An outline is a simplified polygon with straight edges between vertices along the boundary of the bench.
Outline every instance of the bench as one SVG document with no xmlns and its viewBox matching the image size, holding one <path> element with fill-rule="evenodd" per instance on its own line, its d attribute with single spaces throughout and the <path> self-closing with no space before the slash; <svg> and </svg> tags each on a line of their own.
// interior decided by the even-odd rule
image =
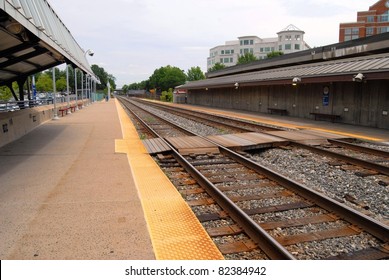
<svg viewBox="0 0 389 280">
<path fill-rule="evenodd" d="M 72 113 L 74 113 L 76 109 L 76 106 L 70 106 L 69 109 L 70 109 Z"/>
<path fill-rule="evenodd" d="M 328 119 L 332 121 L 330 122 L 335 122 L 337 120 L 341 118 L 341 116 L 339 115 L 331 114 L 315 113 L 310 113 L 310 115 L 314 115 L 315 116 L 315 120 L 320 119 Z"/>
<path fill-rule="evenodd" d="M 69 108 L 62 108 L 57 111 L 61 112 L 61 116 L 63 117 L 65 111 L 66 116 L 68 113 Z"/>
<path fill-rule="evenodd" d="M 270 114 L 277 113 L 281 114 L 282 115 L 287 115 L 287 113 L 288 113 L 286 109 L 270 108 L 268 108 L 268 110 Z"/>
<path fill-rule="evenodd" d="M 77 105 L 79 109 L 82 109 L 83 108 L 83 104 L 82 103 L 78 103 Z"/>
</svg>

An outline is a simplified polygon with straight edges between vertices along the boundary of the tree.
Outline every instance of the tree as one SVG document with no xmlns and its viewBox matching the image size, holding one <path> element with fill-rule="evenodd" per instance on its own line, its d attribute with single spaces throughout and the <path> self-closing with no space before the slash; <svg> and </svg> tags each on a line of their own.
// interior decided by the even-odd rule
<svg viewBox="0 0 389 280">
<path fill-rule="evenodd" d="M 39 77 L 37 81 L 36 82 L 36 87 L 37 91 L 47 92 L 48 91 L 52 91 L 53 89 L 53 81 L 51 77 L 49 72 L 46 72 L 39 76 Z"/>
<path fill-rule="evenodd" d="M 284 54 L 282 51 L 272 51 L 272 52 L 267 54 L 267 58 L 271 58 L 280 56 Z"/>
<path fill-rule="evenodd" d="M 67 90 L 67 82 L 65 77 L 61 77 L 58 79 L 56 79 L 56 87 L 57 91 L 63 91 Z M 69 85 L 70 87 L 70 83 L 69 81 Z"/>
<path fill-rule="evenodd" d="M 103 69 L 105 68 L 100 67 L 97 65 L 93 64 L 91 67 L 92 70 L 95 75 L 99 78 L 100 82 L 100 84 L 97 84 L 96 88 L 100 90 L 102 90 L 105 88 L 106 88 L 108 77 L 108 73 Z"/>
<path fill-rule="evenodd" d="M 224 64 L 217 62 L 212 68 L 208 69 L 208 72 L 211 72 L 223 69 L 226 67 Z"/>
<path fill-rule="evenodd" d="M 237 64 L 245 64 L 258 60 L 256 56 L 252 53 L 250 52 L 246 52 L 248 53 L 243 54 L 245 55 L 239 56 Z"/>
<path fill-rule="evenodd" d="M 0 89 L 0 100 L 8 101 L 11 97 L 12 99 L 12 94 L 10 89 L 6 86 L 1 86 Z"/>
<path fill-rule="evenodd" d="M 129 86 L 127 85 L 123 85 L 122 87 L 122 91 L 125 95 L 128 91 L 129 89 Z"/>
<path fill-rule="evenodd" d="M 179 67 L 174 67 L 169 65 L 155 70 L 152 76 L 149 77 L 151 87 L 153 88 L 157 88 L 159 92 L 166 91 L 170 88 L 174 88 L 179 85 L 184 84 L 186 80 L 186 76 L 182 69 L 177 68 Z"/>
<path fill-rule="evenodd" d="M 195 67 L 191 67 L 187 72 L 187 80 L 190 81 L 202 80 L 205 79 L 205 75 L 204 74 L 199 66 Z"/>
</svg>

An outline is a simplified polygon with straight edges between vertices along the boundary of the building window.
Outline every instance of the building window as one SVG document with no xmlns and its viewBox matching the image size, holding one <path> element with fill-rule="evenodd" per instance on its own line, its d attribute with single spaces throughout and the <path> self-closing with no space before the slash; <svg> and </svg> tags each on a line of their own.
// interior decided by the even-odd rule
<svg viewBox="0 0 389 280">
<path fill-rule="evenodd" d="M 253 48 L 247 48 L 243 49 L 240 49 L 240 53 L 241 55 L 244 54 L 249 53 L 253 53 Z"/>
<path fill-rule="evenodd" d="M 345 31 L 345 36 L 344 41 L 348 41 L 356 39 L 360 38 L 359 37 L 359 28 L 353 27 L 355 28 L 346 28 Z"/>
<path fill-rule="evenodd" d="M 270 47 L 265 47 L 265 52 L 270 52 Z"/>
<path fill-rule="evenodd" d="M 285 50 L 291 50 L 291 44 L 285 44 Z"/>
<path fill-rule="evenodd" d="M 389 11 L 388 11 L 377 18 L 380 20 L 378 21 L 383 22 L 388 22 L 389 15 Z"/>
<path fill-rule="evenodd" d="M 292 36 L 290 35 L 286 35 L 285 38 L 286 41 L 288 41 L 292 40 Z"/>
<path fill-rule="evenodd" d="M 295 40 L 300 41 L 301 40 L 301 36 L 299 35 L 295 35 Z"/>
<path fill-rule="evenodd" d="M 367 22 L 374 22 L 374 16 L 367 16 Z"/>
<path fill-rule="evenodd" d="M 233 63 L 233 58 L 230 58 L 230 63 Z"/>
<path fill-rule="evenodd" d="M 366 30 L 366 36 L 369 36 L 374 35 L 374 27 L 367 27 Z"/>
<path fill-rule="evenodd" d="M 279 45 L 279 51 L 282 51 L 283 50 L 282 45 Z"/>
<path fill-rule="evenodd" d="M 254 41 L 252 40 L 241 40 L 240 43 L 241 47 L 243 45 L 254 45 Z"/>
<path fill-rule="evenodd" d="M 220 58 L 220 63 L 223 63 L 223 58 Z"/>
<path fill-rule="evenodd" d="M 224 50 L 222 50 L 221 53 L 221 55 L 224 55 Z"/>
<path fill-rule="evenodd" d="M 389 27 L 380 27 L 382 28 L 377 28 L 377 31 L 380 35 L 380 33 L 384 33 L 389 32 Z"/>
<path fill-rule="evenodd" d="M 295 44 L 295 50 L 300 50 L 300 44 Z"/>
<path fill-rule="evenodd" d="M 359 28 L 352 28 L 352 35 L 359 35 Z"/>
</svg>

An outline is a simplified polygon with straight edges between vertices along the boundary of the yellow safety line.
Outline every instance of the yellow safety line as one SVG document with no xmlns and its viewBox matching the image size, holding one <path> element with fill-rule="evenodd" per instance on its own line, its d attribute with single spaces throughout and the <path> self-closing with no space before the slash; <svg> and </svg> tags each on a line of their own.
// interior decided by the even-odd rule
<svg viewBox="0 0 389 280">
<path fill-rule="evenodd" d="M 123 139 L 117 139 L 115 142 L 115 149 L 117 153 L 126 153 L 141 202 L 153 246 L 156 259 L 161 260 L 220 260 L 224 259 L 222 255 L 202 226 L 190 208 L 170 181 L 147 152 L 140 139 L 134 126 L 124 110 L 116 99 L 116 105 L 122 129 Z"/>
</svg>

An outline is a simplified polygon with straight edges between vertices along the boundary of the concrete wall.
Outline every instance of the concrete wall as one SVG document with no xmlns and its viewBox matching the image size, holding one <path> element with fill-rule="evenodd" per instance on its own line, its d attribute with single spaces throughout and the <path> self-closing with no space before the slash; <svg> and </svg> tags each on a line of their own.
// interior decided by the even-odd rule
<svg viewBox="0 0 389 280">
<path fill-rule="evenodd" d="M 389 129 L 389 80 L 377 80 L 364 83 L 344 82 L 301 84 L 295 87 L 291 85 L 273 85 L 250 87 L 209 89 L 210 90 L 191 90 L 188 94 L 188 103 L 193 104 L 214 107 L 243 110 L 264 113 L 268 113 L 268 107 L 273 108 L 286 109 L 289 116 L 313 119 L 311 112 L 340 115 L 342 123 Z M 323 92 L 326 85 L 329 89 L 328 100 L 328 106 L 323 100 L 325 96 Z"/>
<path fill-rule="evenodd" d="M 48 105 L 46 106 L 42 106 L 20 110 L 12 112 L 8 112 L 0 113 L 0 147 L 1 147 L 11 142 L 16 140 L 30 132 L 37 127 L 42 124 L 53 119 L 54 113 L 53 105 Z M 57 110 L 67 107 L 67 103 L 61 103 L 57 105 Z M 57 112 L 58 116 L 62 115 L 58 112 Z M 79 103 L 83 102 L 80 99 Z M 84 100 L 84 104 L 85 102 L 88 100 Z"/>
</svg>

